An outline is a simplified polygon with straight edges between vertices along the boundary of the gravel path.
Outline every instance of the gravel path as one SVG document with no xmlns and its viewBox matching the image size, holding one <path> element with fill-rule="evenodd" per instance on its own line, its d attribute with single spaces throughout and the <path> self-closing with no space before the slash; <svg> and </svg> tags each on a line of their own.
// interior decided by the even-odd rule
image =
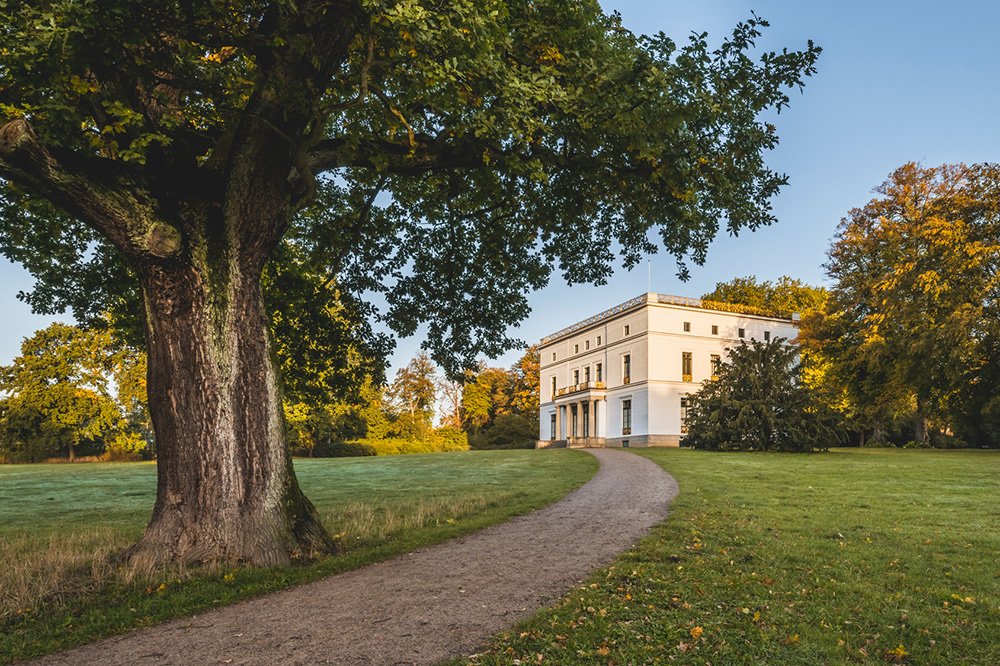
<svg viewBox="0 0 1000 666">
<path fill-rule="evenodd" d="M 622 450 L 590 449 L 601 463 L 599 472 L 581 488 L 549 507 L 469 535 L 383 562 L 256 599 L 102 641 L 42 659 L 37 664 L 161 665 L 165 664 L 434 664 L 446 658 L 473 653 L 493 635 L 560 598 L 595 569 L 610 562 L 667 515 L 669 501 L 677 494 L 677 483 L 654 462 Z"/>
</svg>

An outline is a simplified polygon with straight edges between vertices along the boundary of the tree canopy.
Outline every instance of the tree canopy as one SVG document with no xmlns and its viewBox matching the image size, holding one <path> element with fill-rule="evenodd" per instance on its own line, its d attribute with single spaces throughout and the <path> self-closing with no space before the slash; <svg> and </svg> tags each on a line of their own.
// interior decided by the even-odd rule
<svg viewBox="0 0 1000 666">
<path fill-rule="evenodd" d="M 992 379 L 997 373 L 996 341 L 1000 282 L 1000 169 L 995 165 L 949 165 L 927 168 L 911 163 L 898 168 L 876 191 L 876 197 L 844 218 L 829 254 L 827 270 L 835 285 L 831 291 L 830 312 L 820 333 L 828 340 L 824 347 L 859 415 L 881 440 L 885 424 L 899 414 L 915 414 L 914 440 L 921 445 L 929 444 L 928 420 L 936 422 L 938 430 L 948 429 L 955 416 L 983 410 L 992 411 Z M 973 415 L 972 422 L 980 421 L 989 414 Z"/>
<path fill-rule="evenodd" d="M 774 127 L 758 119 L 759 112 L 788 104 L 788 92 L 812 72 L 819 48 L 763 54 L 756 63 L 748 55 L 766 22 L 754 16 L 714 49 L 703 32 L 680 45 L 662 35 L 641 38 L 625 30 L 616 16 L 603 16 L 595 2 L 387 2 L 213 3 L 63 2 L 3 9 L 0 18 L 0 123 L 14 119 L 3 135 L 12 152 L 0 171 L 15 187 L 4 188 L 4 253 L 29 265 L 39 282 L 28 300 L 42 310 L 72 306 L 82 322 L 110 309 L 142 316 L 139 294 L 119 254 L 172 254 L 186 237 L 182 229 L 155 225 L 148 207 L 215 197 L 252 120 L 294 152 L 289 175 L 293 209 L 314 202 L 295 222 L 288 237 L 323 275 L 343 281 L 345 293 L 386 292 L 389 322 L 405 336 L 427 321 L 429 343 L 439 363 L 505 351 L 507 324 L 528 314 L 524 293 L 545 283 L 554 262 L 570 282 L 604 280 L 619 248 L 626 266 L 656 248 L 648 234 L 657 229 L 668 253 L 701 261 L 722 220 L 731 231 L 772 222 L 769 200 L 786 179 L 765 166 L 762 153 L 778 143 Z M 34 172 L 41 158 L 79 180 L 80 190 L 57 191 Z M 134 201 L 116 203 L 135 218 L 109 236 L 112 202 L 103 199 L 119 187 L 134 193 Z M 332 182 L 314 177 L 326 171 L 340 175 Z M 51 203 L 69 212 L 58 216 Z"/>
<path fill-rule="evenodd" d="M 718 282 L 713 291 L 702 295 L 703 300 L 750 306 L 765 311 L 787 314 L 797 313 L 804 314 L 823 309 L 829 295 L 826 289 L 810 285 L 799 279 L 788 276 L 782 276 L 776 281 L 758 280 L 755 275 L 745 277 L 737 277 L 727 282 Z"/>
<path fill-rule="evenodd" d="M 146 420 L 144 379 L 136 375 L 144 366 L 141 355 L 132 349 L 118 345 L 107 332 L 85 331 L 73 326 L 55 323 L 25 339 L 19 356 L 8 366 L 0 367 L 0 456 L 20 461 L 35 461 L 65 454 L 72 462 L 81 446 L 89 447 L 87 454 L 134 455 L 143 451 L 147 444 L 142 428 Z"/>
</svg>

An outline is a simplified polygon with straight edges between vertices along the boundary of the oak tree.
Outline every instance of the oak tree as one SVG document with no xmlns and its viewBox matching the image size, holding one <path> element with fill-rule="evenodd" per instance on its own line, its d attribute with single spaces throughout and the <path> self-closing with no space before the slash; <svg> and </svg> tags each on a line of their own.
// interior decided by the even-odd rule
<svg viewBox="0 0 1000 666">
<path fill-rule="evenodd" d="M 267 0 L 233 1 L 48 0 L 0 5 L 0 178 L 4 178 L 1 246 L 40 279 L 31 302 L 86 308 L 95 300 L 142 324 L 148 351 L 150 409 L 158 447 L 158 492 L 152 520 L 130 555 L 141 562 L 227 560 L 272 564 L 333 546 L 295 480 L 282 437 L 282 403 L 260 279 L 269 261 L 284 246 L 310 257 L 312 277 L 349 288 L 363 306 L 386 303 L 380 315 L 400 335 L 426 329 L 427 346 L 452 375 L 480 353 L 497 354 L 512 344 L 506 326 L 527 316 L 526 292 L 544 285 L 555 268 L 570 282 L 605 280 L 618 247 L 625 266 L 661 245 L 679 260 L 702 260 L 721 223 L 733 231 L 771 223 L 770 199 L 787 180 L 764 165 L 764 155 L 779 139 L 760 113 L 784 106 L 814 68 L 819 48 L 752 54 L 765 21 L 752 16 L 714 49 L 700 32 L 680 46 L 665 36 L 636 37 L 592 0 Z"/>
</svg>

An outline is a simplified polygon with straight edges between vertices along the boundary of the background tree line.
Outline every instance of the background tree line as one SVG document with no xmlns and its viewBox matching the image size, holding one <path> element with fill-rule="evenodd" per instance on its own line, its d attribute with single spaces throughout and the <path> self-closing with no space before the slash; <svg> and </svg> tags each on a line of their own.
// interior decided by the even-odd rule
<svg viewBox="0 0 1000 666">
<path fill-rule="evenodd" d="M 369 379 L 355 401 L 333 400 L 323 404 L 286 401 L 285 410 L 289 442 L 293 452 L 300 455 L 377 455 L 473 449 L 532 448 L 537 438 L 539 367 L 537 347 L 529 347 L 521 358 L 509 368 L 488 367 L 484 362 L 458 380 L 449 379 L 425 352 L 417 355 L 404 367 L 398 370 L 393 381 L 381 387 Z"/>
<path fill-rule="evenodd" d="M 842 219 L 825 264 L 830 288 L 812 287 L 788 276 L 772 283 L 751 276 L 720 284 L 704 299 L 742 304 L 778 313 L 798 312 L 802 315 L 798 347 L 801 361 L 788 371 L 789 357 L 779 350 L 736 350 L 733 366 L 718 386 L 707 386 L 694 401 L 691 442 L 718 448 L 735 443 L 735 434 L 719 435 L 722 424 L 736 422 L 725 414 L 740 394 L 737 385 L 749 386 L 768 374 L 786 376 L 781 389 L 768 392 L 772 399 L 800 384 L 809 399 L 786 411 L 790 418 L 809 414 L 813 425 L 828 425 L 827 446 L 843 441 L 863 445 L 954 446 L 1000 447 L 1000 167 L 992 164 L 950 165 L 928 168 L 911 163 L 898 168 L 875 192 L 875 198 Z M 737 404 L 763 421 L 764 395 Z M 755 366 L 742 361 L 754 351 L 767 357 Z M 782 422 L 786 432 L 794 427 L 791 420 Z"/>
<path fill-rule="evenodd" d="M 794 369 L 775 344 L 730 355 L 730 360 L 757 358 L 743 367 L 735 365 L 693 402 L 691 442 L 707 442 L 698 419 L 715 418 L 715 425 L 740 421 L 723 415 L 745 395 L 726 382 L 775 386 L 754 397 L 757 423 L 766 423 L 779 393 L 791 399 L 783 413 L 822 423 L 827 446 L 847 442 L 863 445 L 1000 446 L 1000 317 L 997 312 L 1000 259 L 1000 168 L 995 165 L 947 165 L 929 169 L 907 163 L 875 190 L 875 198 L 843 219 L 825 265 L 831 286 L 818 288 L 786 275 L 773 283 L 750 276 L 720 283 L 702 299 L 763 312 L 802 314 Z M 331 281 L 322 282 L 290 253 L 269 269 L 265 286 L 270 297 L 272 334 L 283 377 L 286 441 L 298 455 L 363 455 L 532 445 L 538 433 L 538 351 L 531 347 L 510 369 L 481 365 L 454 381 L 444 376 L 426 353 L 419 354 L 388 383 L 382 379 L 390 341 L 372 331 L 363 306 L 340 293 Z M 121 458 L 155 454 L 145 396 L 145 357 L 131 342 L 126 317 L 94 315 L 81 328 L 55 324 L 26 340 L 20 356 L 0 373 L 0 453 L 7 461 L 88 455 Z M 776 438 L 755 448 L 787 448 L 775 443 L 790 427 L 767 426 Z M 715 436 L 715 448 L 746 439 L 731 432 L 725 442 Z M 808 449 L 824 443 L 810 436 L 809 441 Z"/>
<path fill-rule="evenodd" d="M 315 386 L 305 390 L 301 371 L 298 382 L 286 385 L 284 407 L 286 441 L 293 454 L 310 457 L 376 455 L 476 449 L 533 447 L 537 434 L 538 402 L 538 348 L 532 347 L 510 368 L 494 368 L 482 363 L 460 381 L 448 380 L 425 352 L 417 355 L 387 385 L 371 374 L 366 375 L 359 391 L 322 392 Z M 150 426 L 146 394 L 146 354 L 118 339 L 110 328 L 86 328 L 57 323 L 37 332 L 23 343 L 21 353 L 10 366 L 0 368 L 0 462 L 35 462 L 57 458 L 69 459 L 130 460 L 155 458 L 155 438 Z M 357 359 L 357 363 L 367 368 L 378 366 L 376 359 Z"/>
</svg>

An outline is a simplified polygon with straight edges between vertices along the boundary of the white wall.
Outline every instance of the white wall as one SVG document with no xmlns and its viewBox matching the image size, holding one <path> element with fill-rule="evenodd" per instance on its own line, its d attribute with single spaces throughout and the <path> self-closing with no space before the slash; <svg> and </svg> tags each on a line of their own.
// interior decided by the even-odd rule
<svg viewBox="0 0 1000 666">
<path fill-rule="evenodd" d="M 624 436 L 622 432 L 622 406 L 623 400 L 630 399 L 632 403 L 632 417 L 631 436 L 644 435 L 649 433 L 649 406 L 648 389 L 644 386 L 637 386 L 633 387 L 622 387 L 617 390 L 609 391 L 606 399 L 607 409 L 606 438 L 616 438 Z"/>
</svg>

